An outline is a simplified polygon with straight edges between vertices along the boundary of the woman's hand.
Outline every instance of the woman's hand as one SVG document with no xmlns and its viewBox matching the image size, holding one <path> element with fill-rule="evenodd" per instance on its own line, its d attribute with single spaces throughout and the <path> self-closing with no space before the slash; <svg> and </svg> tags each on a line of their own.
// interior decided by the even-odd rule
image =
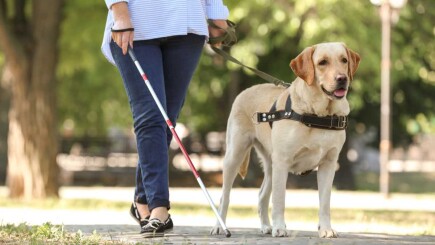
<svg viewBox="0 0 435 245">
<path fill-rule="evenodd" d="M 226 30 L 228 26 L 226 20 L 210 20 L 217 26 L 221 28 L 217 28 L 209 25 L 208 28 L 209 32 L 209 36 L 213 38 L 214 37 L 219 37 L 225 35 L 225 30 Z M 213 44 L 211 45 L 215 47 L 219 47 L 222 45 L 222 41 L 218 43 Z"/>
<path fill-rule="evenodd" d="M 128 46 L 133 47 L 134 30 L 131 21 L 129 13 L 128 6 L 126 2 L 120 2 L 112 5 L 111 8 L 113 12 L 114 18 L 114 24 L 112 28 L 112 38 L 117 45 L 121 48 L 124 55 L 127 54 Z"/>
</svg>

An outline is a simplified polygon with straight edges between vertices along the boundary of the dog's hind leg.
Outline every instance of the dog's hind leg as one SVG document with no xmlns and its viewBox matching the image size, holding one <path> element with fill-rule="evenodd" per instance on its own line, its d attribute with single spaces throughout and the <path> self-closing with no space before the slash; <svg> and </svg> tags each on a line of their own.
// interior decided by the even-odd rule
<svg viewBox="0 0 435 245">
<path fill-rule="evenodd" d="M 223 179 L 222 194 L 219 207 L 219 214 L 224 222 L 226 219 L 226 217 L 230 199 L 230 192 L 238 172 L 243 163 L 244 167 L 249 161 L 249 156 L 252 146 L 252 142 L 249 136 L 246 136 L 250 133 L 246 132 L 237 131 L 239 132 L 230 134 L 227 138 L 227 150 L 224 158 L 223 169 Z M 224 233 L 217 220 L 216 224 L 210 232 L 210 234 L 215 235 Z"/>
<path fill-rule="evenodd" d="M 255 146 L 257 153 L 262 161 L 263 168 L 264 174 L 264 178 L 259 192 L 258 211 L 259 216 L 261 224 L 261 233 L 266 234 L 271 234 L 272 230 L 269 217 L 269 206 L 272 188 L 272 169 L 271 160 L 264 151 L 261 146 L 257 145 Z"/>
</svg>

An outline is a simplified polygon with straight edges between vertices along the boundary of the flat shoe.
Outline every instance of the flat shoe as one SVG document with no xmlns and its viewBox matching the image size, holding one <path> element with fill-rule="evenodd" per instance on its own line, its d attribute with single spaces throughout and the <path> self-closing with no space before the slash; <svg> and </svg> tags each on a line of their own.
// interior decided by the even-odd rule
<svg viewBox="0 0 435 245">
<path fill-rule="evenodd" d="M 136 204 L 133 202 L 131 205 L 130 210 L 130 214 L 133 219 L 142 227 L 148 224 L 150 215 L 142 219 L 138 211 Z"/>
<path fill-rule="evenodd" d="M 171 218 L 169 214 L 169 216 L 167 220 L 163 222 L 156 218 L 150 219 L 147 225 L 143 226 L 141 229 L 141 234 L 144 238 L 159 237 L 163 236 L 165 231 L 173 228 L 173 223 Z"/>
</svg>

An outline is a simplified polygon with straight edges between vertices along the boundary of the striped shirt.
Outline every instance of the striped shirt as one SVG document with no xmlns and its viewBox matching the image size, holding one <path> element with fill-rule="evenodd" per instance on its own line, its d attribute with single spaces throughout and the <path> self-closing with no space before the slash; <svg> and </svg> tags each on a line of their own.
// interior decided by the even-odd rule
<svg viewBox="0 0 435 245">
<path fill-rule="evenodd" d="M 109 46 L 111 39 L 111 28 L 114 23 L 113 13 L 110 9 L 113 4 L 119 2 L 127 2 L 133 27 L 135 28 L 134 35 L 134 40 L 145 40 L 178 35 L 185 35 L 189 33 L 208 36 L 208 31 L 206 19 L 227 19 L 229 14 L 228 8 L 223 4 L 222 0 L 105 0 L 107 6 L 109 10 L 106 23 L 102 45 L 102 52 L 113 65 L 114 61 Z"/>
</svg>

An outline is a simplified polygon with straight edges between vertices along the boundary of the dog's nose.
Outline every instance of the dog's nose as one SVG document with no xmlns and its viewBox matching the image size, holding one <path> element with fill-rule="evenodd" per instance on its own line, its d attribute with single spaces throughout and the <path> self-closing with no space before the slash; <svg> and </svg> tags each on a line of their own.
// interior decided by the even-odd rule
<svg viewBox="0 0 435 245">
<path fill-rule="evenodd" d="M 342 75 L 337 75 L 336 78 L 336 80 L 338 84 L 339 85 L 343 86 L 346 85 L 347 81 L 347 77 L 348 76 L 344 75 L 340 74 Z"/>
</svg>

